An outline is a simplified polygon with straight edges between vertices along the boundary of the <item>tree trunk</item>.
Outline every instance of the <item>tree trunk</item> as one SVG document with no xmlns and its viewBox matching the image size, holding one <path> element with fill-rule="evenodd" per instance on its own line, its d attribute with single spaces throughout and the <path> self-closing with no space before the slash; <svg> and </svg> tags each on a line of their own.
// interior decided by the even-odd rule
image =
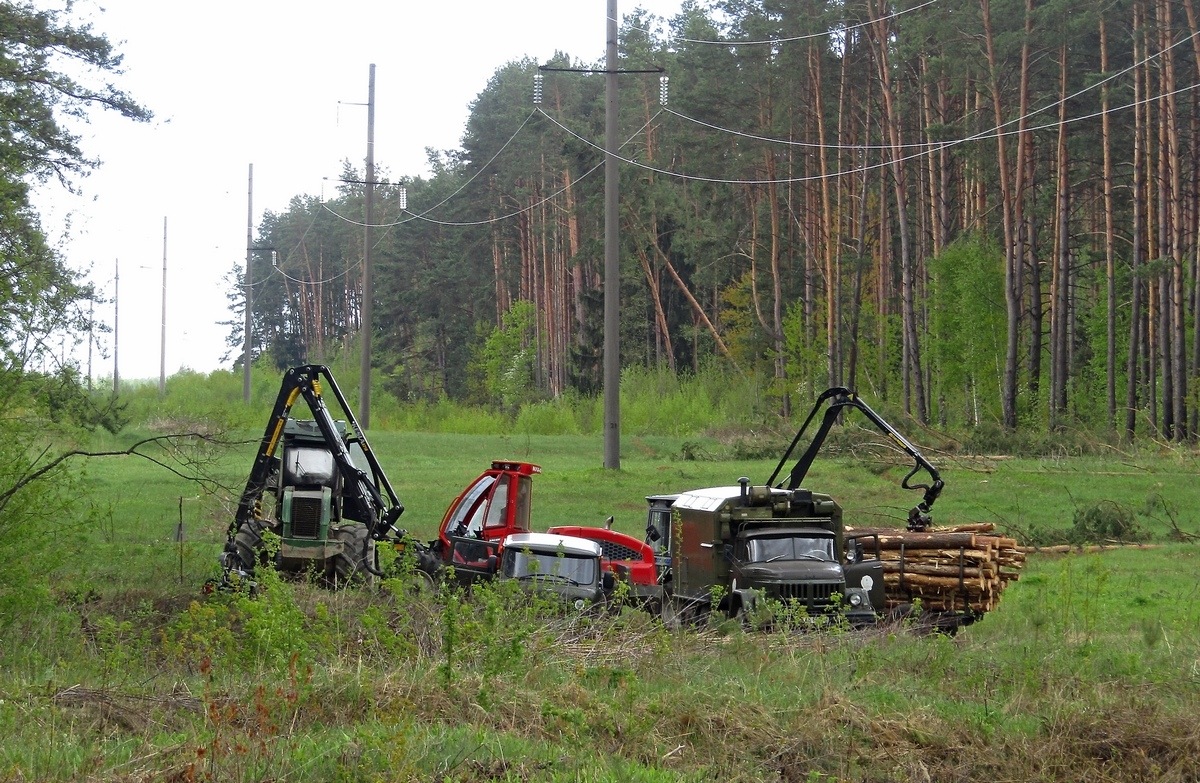
<svg viewBox="0 0 1200 783">
<path fill-rule="evenodd" d="M 997 132 L 997 162 L 999 176 L 1002 226 L 1005 250 L 1005 269 L 1004 282 L 1007 325 L 1005 363 L 1001 395 L 1003 424 L 1006 429 L 1015 430 L 1017 423 L 1017 402 L 1019 331 L 1022 314 L 1022 284 L 1020 268 L 1023 262 L 1023 252 L 1018 241 L 1019 213 L 1016 206 L 1020 197 L 1020 181 L 1015 188 L 1010 182 L 1006 135 Z M 1005 124 L 1000 82 L 1000 67 L 995 50 L 995 40 L 990 10 L 990 0 L 980 0 L 995 124 L 997 128 L 1003 128 Z M 1020 180 L 1023 163 L 1021 144 L 1024 138 L 1023 134 L 1018 141 L 1017 175 Z M 1025 84 L 1027 75 L 1023 57 L 1021 80 Z"/>
<path fill-rule="evenodd" d="M 923 424 L 928 422 L 928 408 L 924 389 L 915 305 L 916 278 L 909 224 L 906 173 L 899 106 L 892 78 L 889 54 L 889 43 L 891 34 L 881 8 L 877 11 L 871 7 L 876 48 L 876 60 L 879 74 L 887 141 L 885 150 L 889 157 L 889 168 L 892 175 L 900 248 L 902 347 L 902 377 L 905 412 L 913 415 Z"/>
</svg>

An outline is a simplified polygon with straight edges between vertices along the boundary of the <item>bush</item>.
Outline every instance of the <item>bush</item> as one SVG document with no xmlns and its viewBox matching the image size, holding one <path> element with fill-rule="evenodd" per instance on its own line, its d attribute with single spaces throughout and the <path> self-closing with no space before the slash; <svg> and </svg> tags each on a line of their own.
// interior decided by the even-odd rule
<svg viewBox="0 0 1200 783">
<path fill-rule="evenodd" d="M 1150 534 L 1137 522 L 1134 511 L 1127 506 L 1111 501 L 1101 501 L 1086 507 L 1076 509 L 1070 534 L 1070 542 L 1078 544 L 1087 543 L 1101 543 L 1114 541 L 1127 542 L 1146 541 Z"/>
<path fill-rule="evenodd" d="M 560 402 L 542 402 L 523 405 L 518 414 L 514 428 L 515 432 L 527 435 L 573 435 L 580 434 L 578 425 L 574 413 L 567 404 Z"/>
</svg>

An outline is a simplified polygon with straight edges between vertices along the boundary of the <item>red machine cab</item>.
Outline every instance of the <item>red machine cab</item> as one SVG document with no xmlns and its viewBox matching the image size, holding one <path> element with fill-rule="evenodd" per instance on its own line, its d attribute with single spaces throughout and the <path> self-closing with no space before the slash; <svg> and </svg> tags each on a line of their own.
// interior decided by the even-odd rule
<svg viewBox="0 0 1200 783">
<path fill-rule="evenodd" d="M 532 477 L 542 471 L 538 465 L 516 461 L 497 460 L 492 462 L 491 467 L 470 483 L 448 508 L 440 525 L 438 541 L 444 562 L 453 567 L 460 579 L 472 580 L 478 576 L 491 576 L 495 571 L 502 542 L 509 534 L 529 532 L 532 495 Z"/>
</svg>

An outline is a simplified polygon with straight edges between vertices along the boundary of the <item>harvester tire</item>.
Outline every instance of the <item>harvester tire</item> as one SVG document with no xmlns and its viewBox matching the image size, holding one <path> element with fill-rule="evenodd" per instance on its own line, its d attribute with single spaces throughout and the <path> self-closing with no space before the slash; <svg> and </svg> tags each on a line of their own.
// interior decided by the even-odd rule
<svg viewBox="0 0 1200 783">
<path fill-rule="evenodd" d="M 377 570 L 375 542 L 370 538 L 366 525 L 354 524 L 330 528 L 330 540 L 342 543 L 342 551 L 332 557 L 330 578 L 336 588 L 342 588 L 354 583 L 363 584 L 373 584 L 374 580 L 373 570 Z"/>
<path fill-rule="evenodd" d="M 267 562 L 263 549 L 263 538 L 262 531 L 268 528 L 258 520 L 251 519 L 241 525 L 236 532 L 232 540 L 233 550 L 244 569 L 252 573 L 256 566 Z"/>
</svg>

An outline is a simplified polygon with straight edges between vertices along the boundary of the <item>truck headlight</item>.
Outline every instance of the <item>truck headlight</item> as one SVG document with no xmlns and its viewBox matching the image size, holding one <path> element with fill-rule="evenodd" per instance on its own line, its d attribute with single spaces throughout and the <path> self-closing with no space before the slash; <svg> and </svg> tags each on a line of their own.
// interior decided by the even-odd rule
<svg viewBox="0 0 1200 783">
<path fill-rule="evenodd" d="M 856 591 L 848 593 L 847 599 L 850 606 L 854 608 L 860 608 L 864 603 L 864 598 L 861 592 Z"/>
</svg>

